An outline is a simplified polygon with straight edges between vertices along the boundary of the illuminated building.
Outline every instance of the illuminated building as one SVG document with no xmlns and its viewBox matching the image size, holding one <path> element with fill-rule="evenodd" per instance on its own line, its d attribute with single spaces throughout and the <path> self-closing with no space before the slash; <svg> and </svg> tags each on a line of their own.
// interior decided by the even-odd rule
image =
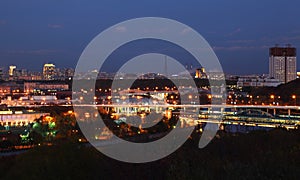
<svg viewBox="0 0 300 180">
<path fill-rule="evenodd" d="M 297 78 L 300 78 L 300 72 L 297 72 Z"/>
<path fill-rule="evenodd" d="M 12 65 L 10 66 L 9 67 L 9 76 L 14 76 L 14 71 L 15 73 L 16 66 Z"/>
<path fill-rule="evenodd" d="M 60 82 L 50 83 L 53 81 L 43 82 L 34 81 L 30 81 L 28 82 L 24 82 L 24 92 L 32 93 L 33 92 L 36 90 L 67 90 L 69 89 L 69 85 L 65 83 L 58 83 Z"/>
<path fill-rule="evenodd" d="M 204 68 L 202 67 L 203 68 L 196 69 L 195 79 L 196 78 L 207 78 L 206 73 Z"/>
<path fill-rule="evenodd" d="M 239 87 L 276 87 L 282 83 L 277 79 L 264 78 L 256 77 L 244 77 L 242 78 L 238 78 L 237 85 Z"/>
<path fill-rule="evenodd" d="M 54 80 L 55 74 L 56 76 L 56 72 L 55 65 L 53 64 L 44 64 L 43 71 L 43 76 L 44 80 Z"/>
<path fill-rule="evenodd" d="M 278 80 L 282 83 L 286 83 L 296 79 L 297 78 L 296 71 L 296 48 L 288 46 L 286 47 L 274 47 L 270 48 L 269 53 L 269 74 L 271 78 L 280 79 Z"/>
<path fill-rule="evenodd" d="M 7 85 L 0 85 L 0 97 L 3 96 L 7 95 L 11 93 L 11 86 Z"/>
<path fill-rule="evenodd" d="M 154 107 L 153 105 L 166 105 L 165 98 L 169 92 L 163 91 L 145 91 L 134 89 L 130 89 L 132 90 L 124 90 L 119 92 L 116 97 L 111 97 L 111 98 L 114 103 L 114 104 L 121 105 L 129 105 L 128 107 L 122 106 L 116 106 L 114 109 L 114 114 L 118 116 L 123 115 L 129 116 L 136 115 L 143 112 L 146 113 L 154 112 L 157 113 L 161 113 L 165 110 L 161 107 Z M 137 105 L 145 105 L 145 107 L 140 107 Z"/>
<path fill-rule="evenodd" d="M 0 125 L 3 126 L 8 127 L 23 126 L 27 125 L 33 122 L 35 121 L 33 120 L 40 118 L 41 116 L 45 116 L 50 114 L 48 113 L 39 113 L 32 111 L 16 111 L 7 110 L 3 111 L 0 111 Z"/>
</svg>

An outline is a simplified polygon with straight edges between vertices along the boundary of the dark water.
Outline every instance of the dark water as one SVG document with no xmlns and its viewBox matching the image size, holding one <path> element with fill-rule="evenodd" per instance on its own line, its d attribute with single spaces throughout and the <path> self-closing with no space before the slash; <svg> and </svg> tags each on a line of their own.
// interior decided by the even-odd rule
<svg viewBox="0 0 300 180">
<path fill-rule="evenodd" d="M 224 130 L 225 132 L 234 133 L 248 133 L 252 131 L 258 131 L 256 130 L 264 131 L 268 131 L 274 128 L 266 127 L 251 126 L 239 125 L 226 125 L 224 126 Z"/>
<path fill-rule="evenodd" d="M 0 152 L 0 157 L 11 156 L 13 156 L 21 154 L 26 152 L 29 150 L 20 150 L 18 151 L 14 151 Z"/>
</svg>

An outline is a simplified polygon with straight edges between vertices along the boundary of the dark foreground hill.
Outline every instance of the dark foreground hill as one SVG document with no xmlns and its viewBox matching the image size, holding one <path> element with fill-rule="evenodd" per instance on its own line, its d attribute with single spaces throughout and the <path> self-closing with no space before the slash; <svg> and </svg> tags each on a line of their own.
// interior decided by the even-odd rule
<svg viewBox="0 0 300 180">
<path fill-rule="evenodd" d="M 186 142 L 184 146 L 171 155 L 161 160 L 155 162 L 143 164 L 133 164 L 125 163 L 113 160 L 101 154 L 93 148 L 81 147 L 77 144 L 67 143 L 58 146 L 37 148 L 15 157 L 2 157 L 0 163 L 0 179 L 90 179 L 191 179 L 300 179 L 300 132 L 277 129 L 267 132 L 259 131 L 246 134 L 232 134 L 220 133 L 205 149 L 197 149 L 198 137 L 195 136 Z"/>
</svg>

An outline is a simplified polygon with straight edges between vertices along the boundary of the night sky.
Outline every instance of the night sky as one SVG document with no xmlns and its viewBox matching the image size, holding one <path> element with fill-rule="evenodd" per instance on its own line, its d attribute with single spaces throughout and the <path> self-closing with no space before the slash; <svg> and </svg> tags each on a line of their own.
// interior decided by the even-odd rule
<svg viewBox="0 0 300 180">
<path fill-rule="evenodd" d="M 299 49 L 300 45 L 300 1 L 296 0 L 275 1 L 269 0 L 260 1 L 256 0 L 209 0 L 205 1 L 195 0 L 186 1 L 164 0 L 91 0 L 1 0 L 0 5 L 0 67 L 6 67 L 12 64 L 31 70 L 40 71 L 44 63 L 53 62 L 59 67 L 74 67 L 81 53 L 87 44 L 98 34 L 105 29 L 115 24 L 132 18 L 145 17 L 163 17 L 173 19 L 188 25 L 200 33 L 210 44 L 214 49 L 226 73 L 241 74 L 268 73 L 268 48 L 277 44 L 281 45 L 290 44 Z"/>
</svg>

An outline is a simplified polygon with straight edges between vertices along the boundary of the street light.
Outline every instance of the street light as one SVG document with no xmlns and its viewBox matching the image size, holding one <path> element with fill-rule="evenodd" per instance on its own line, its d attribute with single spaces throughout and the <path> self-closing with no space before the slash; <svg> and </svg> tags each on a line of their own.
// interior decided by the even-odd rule
<svg viewBox="0 0 300 180">
<path fill-rule="evenodd" d="M 292 99 L 294 99 L 294 104 L 296 107 L 296 102 L 297 98 L 296 95 L 292 95 Z"/>
<path fill-rule="evenodd" d="M 270 95 L 270 97 L 272 100 L 273 101 L 272 104 L 274 104 L 274 100 L 275 96 L 274 95 Z"/>
</svg>

